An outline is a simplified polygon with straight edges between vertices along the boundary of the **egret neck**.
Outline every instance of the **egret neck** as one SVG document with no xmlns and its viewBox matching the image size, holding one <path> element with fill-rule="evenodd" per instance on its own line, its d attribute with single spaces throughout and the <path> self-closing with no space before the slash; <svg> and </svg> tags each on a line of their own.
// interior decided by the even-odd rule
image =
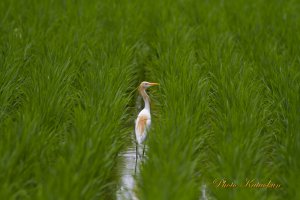
<svg viewBox="0 0 300 200">
<path fill-rule="evenodd" d="M 140 88 L 140 93 L 143 98 L 145 105 L 145 109 L 149 111 L 150 113 L 150 99 L 146 92 L 144 88 Z"/>
</svg>

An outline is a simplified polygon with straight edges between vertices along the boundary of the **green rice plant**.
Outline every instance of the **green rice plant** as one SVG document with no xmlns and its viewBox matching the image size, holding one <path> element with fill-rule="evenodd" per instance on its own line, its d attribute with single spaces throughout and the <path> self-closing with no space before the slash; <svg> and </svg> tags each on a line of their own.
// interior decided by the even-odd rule
<svg viewBox="0 0 300 200">
<path fill-rule="evenodd" d="M 159 119 L 150 134 L 149 149 L 149 157 L 144 166 L 140 183 L 141 194 L 142 199 L 195 199 L 196 187 L 188 184 L 195 183 L 200 188 L 202 183 L 207 185 L 210 198 L 223 199 L 280 199 L 285 197 L 297 199 L 296 185 L 297 170 L 298 166 L 296 157 L 287 156 L 286 150 L 291 148 L 298 153 L 296 135 L 298 118 L 299 111 L 298 106 L 299 93 L 298 72 L 295 67 L 295 61 L 297 57 L 299 39 L 296 34 L 288 35 L 297 30 L 295 18 L 297 14 L 291 8 L 296 2 L 278 2 L 267 6 L 264 2 L 260 1 L 245 4 L 240 1 L 231 1 L 223 3 L 217 2 L 202 3 L 192 2 L 187 6 L 182 6 L 178 1 L 169 7 L 167 3 L 154 8 L 160 17 L 160 26 L 153 30 L 155 37 L 148 43 L 152 44 L 154 55 L 148 66 L 150 78 L 162 83 L 164 93 L 155 95 L 162 96 L 159 101 L 162 107 L 155 112 L 160 112 Z M 207 80 L 205 88 L 200 88 L 207 96 L 202 109 L 195 106 L 194 110 L 206 116 L 205 120 L 190 115 L 184 115 L 187 106 L 179 97 L 169 100 L 168 96 L 177 91 L 183 99 L 188 98 L 190 94 L 179 89 L 187 84 L 191 87 L 197 82 L 189 74 L 198 74 L 198 80 Z M 246 184 L 247 179 L 254 179 L 263 183 L 271 181 L 281 185 L 281 189 L 221 188 L 212 182 L 223 179 L 240 185 Z M 199 149 L 192 163 L 188 157 L 185 153 L 185 167 L 179 167 L 178 163 L 183 163 L 181 155 L 189 145 L 194 145 L 193 150 Z M 189 124 L 185 124 L 191 117 L 194 121 L 198 131 L 189 130 Z M 204 97 L 200 96 L 191 98 L 189 103 L 200 102 L 200 107 Z M 187 24 L 194 26 L 194 35 L 182 27 Z M 292 166 L 293 179 L 288 175 L 283 175 L 282 171 L 289 172 L 287 165 Z M 182 117 L 179 125 L 172 120 L 176 116 Z M 193 138 L 196 143 L 189 143 L 184 139 L 189 136 Z M 289 115 L 293 116 L 292 124 L 287 124 Z M 168 81 L 172 82 L 174 88 L 168 88 Z M 175 149 L 177 142 L 185 146 Z M 184 177 L 190 181 L 179 181 L 179 177 Z M 185 8 L 191 5 L 191 10 L 185 13 Z M 199 66 L 200 72 L 193 68 L 193 65 Z M 172 140 L 171 132 L 176 136 L 176 141 Z M 285 33 L 285 23 L 290 25 Z M 189 52 L 191 56 L 187 57 L 184 52 Z M 174 101 L 176 106 L 162 106 L 171 105 Z M 168 125 L 169 121 L 173 121 L 173 125 Z M 186 175 L 190 171 L 194 176 Z M 172 114 L 172 108 L 177 110 Z M 197 178 L 196 173 L 202 174 Z M 191 41 L 196 41 L 192 46 Z M 178 12 L 179 7 L 182 12 Z M 289 114 L 285 113 L 289 109 Z M 183 182 L 187 185 L 182 186 Z"/>
<path fill-rule="evenodd" d="M 42 3 L 31 1 L 33 7 L 26 7 L 24 3 L 6 2 L 10 9 L 4 12 L 6 16 L 3 21 L 5 28 L 1 33 L 1 45 L 3 53 L 2 68 L 5 73 L 1 75 L 1 121 L 0 125 L 1 139 L 1 169 L 3 173 L 0 178 L 2 186 L 0 192 L 1 199 L 109 199 L 114 198 L 118 179 L 116 171 L 118 153 L 125 146 L 129 134 L 127 126 L 129 118 L 127 108 L 131 99 L 130 94 L 134 80 L 135 66 L 133 62 L 133 50 L 127 37 L 122 36 L 123 29 L 122 25 L 109 30 L 104 25 L 106 19 L 112 22 L 118 22 L 118 17 L 101 19 L 97 11 L 106 12 L 102 7 L 93 7 L 89 4 L 79 2 L 73 5 L 70 1 L 63 3 L 48 1 Z M 1 4 L 2 12 L 6 8 Z M 84 13 L 82 18 L 80 12 Z"/>
<path fill-rule="evenodd" d="M 238 0 L 226 1 L 109 1 L 35 1 L 2 0 L 0 6 L 0 199 L 115 199 L 120 177 L 117 169 L 120 165 L 118 156 L 131 142 L 135 116 L 137 112 L 134 92 L 141 80 L 160 82 L 160 88 L 150 90 L 153 126 L 149 133 L 147 157 L 141 167 L 141 174 L 136 175 L 136 192 L 140 199 L 199 199 L 205 193 L 208 199 L 299 199 L 299 123 L 300 88 L 299 69 L 299 3 L 295 0 L 266 2 L 262 0 L 247 2 Z M 282 186 L 278 189 L 237 187 L 233 188 L 224 188 L 217 186 L 216 181 L 225 180 L 229 183 L 244 184 L 250 178 L 264 183 L 270 180 Z"/>
<path fill-rule="evenodd" d="M 121 68 L 120 63 L 121 59 L 126 64 L 130 58 L 130 54 L 123 54 L 116 53 L 120 60 L 108 59 L 101 64 L 88 66 L 80 76 L 79 79 L 81 89 L 78 93 L 78 100 L 73 108 L 73 120 L 70 133 L 67 137 L 68 143 L 64 143 L 64 146 L 52 173 L 56 176 L 64 178 L 59 187 L 57 187 L 57 181 L 54 179 L 46 184 L 43 193 L 45 195 L 49 195 L 50 191 L 56 191 L 57 197 L 68 198 L 85 198 L 89 199 L 98 198 L 112 198 L 115 186 L 114 177 L 114 169 L 118 153 L 124 144 L 124 134 L 128 132 L 122 128 L 126 115 L 126 111 L 125 107 L 130 99 L 125 97 L 124 92 L 130 84 L 132 69 L 130 65 Z"/>
</svg>

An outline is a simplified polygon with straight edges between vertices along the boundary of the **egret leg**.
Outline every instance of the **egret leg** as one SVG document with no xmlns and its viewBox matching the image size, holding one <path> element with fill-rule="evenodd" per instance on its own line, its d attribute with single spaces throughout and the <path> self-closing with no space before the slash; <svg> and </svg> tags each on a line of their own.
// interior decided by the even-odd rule
<svg viewBox="0 0 300 200">
<path fill-rule="evenodd" d="M 145 145 L 144 143 L 143 152 L 143 156 L 144 158 L 145 149 Z"/>
<path fill-rule="evenodd" d="M 135 169 L 135 175 L 136 173 L 137 164 L 138 154 L 138 147 L 136 142 L 136 156 Z"/>
</svg>

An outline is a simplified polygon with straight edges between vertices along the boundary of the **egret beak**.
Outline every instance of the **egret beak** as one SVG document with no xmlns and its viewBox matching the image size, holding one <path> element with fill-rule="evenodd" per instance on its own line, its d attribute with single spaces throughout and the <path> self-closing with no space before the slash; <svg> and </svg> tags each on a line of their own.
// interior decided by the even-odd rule
<svg viewBox="0 0 300 200">
<path fill-rule="evenodd" d="M 159 83 L 149 83 L 150 86 L 154 86 L 159 85 Z"/>
</svg>

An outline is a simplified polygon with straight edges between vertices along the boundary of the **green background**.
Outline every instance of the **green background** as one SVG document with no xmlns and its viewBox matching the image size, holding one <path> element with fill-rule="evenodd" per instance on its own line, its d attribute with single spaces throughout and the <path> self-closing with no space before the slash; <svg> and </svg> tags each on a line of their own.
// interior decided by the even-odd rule
<svg viewBox="0 0 300 200">
<path fill-rule="evenodd" d="M 120 177 L 118 173 L 118 154 L 129 145 L 134 129 L 134 120 L 138 112 L 135 106 L 137 94 L 135 89 L 142 80 L 159 82 L 160 86 L 149 92 L 152 102 L 152 128 L 150 132 L 148 158 L 141 167 L 141 173 L 137 181 L 137 193 L 140 199 L 158 200 L 199 199 L 202 185 L 206 184 L 208 199 L 296 199 L 300 199 L 300 53 L 300 3 L 296 0 L 256 0 L 248 1 L 196 0 L 176 1 L 146 0 L 102 1 L 56 0 L 1 0 L 0 5 L 0 199 L 115 199 Z M 225 189 L 214 187 L 214 179 L 223 179 L 242 185 L 246 179 L 255 179 L 261 182 L 271 181 L 281 185 L 281 189 L 253 189 L 247 188 Z"/>
</svg>

